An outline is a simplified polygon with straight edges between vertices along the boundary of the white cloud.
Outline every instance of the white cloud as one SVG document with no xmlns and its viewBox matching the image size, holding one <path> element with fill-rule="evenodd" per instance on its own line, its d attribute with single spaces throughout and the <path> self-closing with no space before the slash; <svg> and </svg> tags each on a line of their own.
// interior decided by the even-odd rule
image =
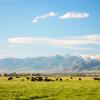
<svg viewBox="0 0 100 100">
<path fill-rule="evenodd" d="M 34 38 L 28 37 L 13 37 L 15 38 L 10 38 L 7 40 L 11 43 L 18 44 L 28 44 L 33 43 L 31 42 L 35 39 Z"/>
<path fill-rule="evenodd" d="M 89 48 L 85 47 L 87 48 L 77 47 L 64 47 L 64 48 L 76 50 L 82 50 L 80 51 L 85 50 L 96 50 L 93 48 Z"/>
<path fill-rule="evenodd" d="M 85 18 L 89 17 L 89 14 L 85 12 L 68 12 L 63 15 L 59 17 L 61 18 L 59 19 L 78 19 Z"/>
<path fill-rule="evenodd" d="M 86 18 L 90 16 L 88 13 L 84 12 L 68 12 L 63 15 L 59 17 L 61 18 L 59 19 L 79 19 Z M 36 16 L 32 21 L 33 24 L 34 22 L 34 24 L 38 22 L 40 20 L 45 19 L 51 17 L 59 15 L 58 14 L 52 11 L 50 12 L 49 12 L 45 14 L 40 16 Z"/>
<path fill-rule="evenodd" d="M 94 59 L 100 60 L 100 55 L 92 54 L 86 54 L 84 55 L 79 55 L 82 57 L 86 59 L 91 59 L 89 58 Z"/>
<path fill-rule="evenodd" d="M 38 22 L 39 20 L 44 19 L 55 16 L 58 14 L 52 11 L 50 12 L 49 12 L 46 14 L 39 16 L 35 17 L 32 21 L 33 24 L 34 22 L 34 24 Z"/>
<path fill-rule="evenodd" d="M 100 45 L 100 35 L 86 35 L 88 36 L 79 37 L 81 38 L 77 37 L 79 38 L 75 37 L 77 38 L 72 38 L 70 37 L 66 39 L 59 39 L 47 38 L 41 37 L 37 38 L 31 37 L 17 37 L 9 38 L 8 41 L 9 43 L 16 44 L 30 44 L 34 45 L 35 44 L 46 45 L 57 46 L 63 48 L 69 48 L 76 49 L 85 50 L 89 50 L 90 49 L 91 51 L 91 48 L 79 48 L 74 46 L 80 46 L 90 44 L 88 45 L 92 44 L 96 45 Z M 93 38 L 94 36 L 94 40 Z"/>
<path fill-rule="evenodd" d="M 100 35 L 94 34 L 96 35 L 88 35 L 84 38 L 86 39 L 95 40 L 100 40 Z"/>
</svg>

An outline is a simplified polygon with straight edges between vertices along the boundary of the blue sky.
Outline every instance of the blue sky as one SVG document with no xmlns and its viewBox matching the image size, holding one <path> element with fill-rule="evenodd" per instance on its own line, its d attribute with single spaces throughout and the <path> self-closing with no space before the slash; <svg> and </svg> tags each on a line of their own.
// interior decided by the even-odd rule
<svg viewBox="0 0 100 100">
<path fill-rule="evenodd" d="M 0 58 L 11 57 L 23 58 L 27 57 L 46 56 L 70 54 L 76 55 L 85 54 L 100 54 L 100 27 L 99 29 L 100 23 L 99 19 L 100 17 L 100 8 L 99 3 L 100 5 L 100 0 L 0 0 Z"/>
</svg>

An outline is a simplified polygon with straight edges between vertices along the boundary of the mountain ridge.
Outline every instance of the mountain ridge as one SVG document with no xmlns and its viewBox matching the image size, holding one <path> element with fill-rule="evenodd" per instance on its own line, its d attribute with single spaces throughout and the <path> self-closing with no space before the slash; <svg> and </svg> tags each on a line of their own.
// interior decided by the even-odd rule
<svg viewBox="0 0 100 100">
<path fill-rule="evenodd" d="M 69 72 L 80 72 L 85 71 L 96 70 L 100 70 L 100 60 L 96 59 L 93 59 L 89 57 L 90 58 L 86 57 L 88 58 L 85 57 L 85 58 L 81 56 L 71 56 L 69 55 L 65 56 L 58 55 L 54 56 L 46 57 L 42 57 L 26 58 L 23 59 L 19 58 L 8 58 L 0 59 L 0 72 L 52 72 L 50 73 L 55 72 L 60 72 L 64 73 Z"/>
</svg>

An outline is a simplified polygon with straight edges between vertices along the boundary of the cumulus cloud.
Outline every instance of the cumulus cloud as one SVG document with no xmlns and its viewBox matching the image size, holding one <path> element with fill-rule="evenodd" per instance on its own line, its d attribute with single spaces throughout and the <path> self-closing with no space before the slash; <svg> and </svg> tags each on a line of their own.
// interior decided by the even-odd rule
<svg viewBox="0 0 100 100">
<path fill-rule="evenodd" d="M 32 23 L 36 23 L 40 20 L 44 19 L 55 16 L 58 14 L 52 11 L 50 12 L 49 12 L 43 15 L 35 17 L 32 21 Z"/>
<path fill-rule="evenodd" d="M 9 38 L 8 41 L 9 43 L 16 44 L 32 44 L 32 45 L 37 44 L 40 45 L 38 44 L 43 45 L 47 45 L 56 46 L 62 48 L 76 49 L 85 50 L 92 50 L 92 48 L 79 48 L 74 46 L 80 46 L 89 44 L 90 46 L 91 44 L 94 45 L 92 44 L 96 45 L 100 45 L 100 35 L 88 35 L 86 36 L 79 37 L 77 38 L 78 37 L 72 38 L 70 37 L 66 39 L 57 39 L 49 38 L 41 37 L 37 38 L 31 37 L 17 37 Z"/>
<path fill-rule="evenodd" d="M 61 18 L 59 19 L 80 19 L 89 17 L 89 14 L 85 12 L 68 12 L 63 15 L 59 17 Z"/>
</svg>

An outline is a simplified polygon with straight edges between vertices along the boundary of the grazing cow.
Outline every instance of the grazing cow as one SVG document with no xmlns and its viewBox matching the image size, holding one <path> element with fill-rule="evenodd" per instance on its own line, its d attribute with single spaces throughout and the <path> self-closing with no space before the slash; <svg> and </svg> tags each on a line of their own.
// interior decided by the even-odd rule
<svg viewBox="0 0 100 100">
<path fill-rule="evenodd" d="M 58 80 L 62 81 L 62 78 L 61 78 Z"/>
<path fill-rule="evenodd" d="M 16 78 L 19 78 L 19 76 L 16 76 Z"/>
<path fill-rule="evenodd" d="M 71 79 L 73 79 L 72 75 L 70 78 Z"/>
<path fill-rule="evenodd" d="M 58 78 L 56 78 L 56 81 L 58 81 Z"/>
<path fill-rule="evenodd" d="M 45 81 L 50 81 L 52 80 L 47 77 L 45 77 Z"/>
<path fill-rule="evenodd" d="M 80 77 L 79 80 L 82 80 Z"/>
<path fill-rule="evenodd" d="M 36 77 L 35 79 L 38 81 L 43 81 L 43 77 Z"/>
<path fill-rule="evenodd" d="M 51 79 L 45 79 L 45 81 L 51 81 Z"/>
<path fill-rule="evenodd" d="M 8 77 L 8 80 L 12 80 L 13 78 L 12 77 Z"/>
<path fill-rule="evenodd" d="M 21 79 L 21 81 L 24 81 L 24 79 Z"/>
<path fill-rule="evenodd" d="M 35 81 L 37 80 L 33 77 L 31 77 L 31 81 Z"/>
<path fill-rule="evenodd" d="M 25 78 L 28 80 L 31 78 L 27 77 Z"/>
<path fill-rule="evenodd" d="M 94 80 L 100 80 L 100 78 L 94 78 Z"/>
<path fill-rule="evenodd" d="M 59 77 L 55 77 L 56 79 L 57 82 L 59 79 Z"/>
</svg>

